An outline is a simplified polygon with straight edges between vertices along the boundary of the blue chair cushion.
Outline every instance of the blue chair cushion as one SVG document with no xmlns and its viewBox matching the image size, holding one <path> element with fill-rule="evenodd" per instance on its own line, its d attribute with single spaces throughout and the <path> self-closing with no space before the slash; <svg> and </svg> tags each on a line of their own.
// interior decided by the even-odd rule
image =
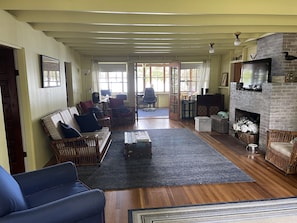
<svg viewBox="0 0 297 223">
<path fill-rule="evenodd" d="M 18 183 L 15 180 L 4 168 L 0 166 L 0 204 L 1 202 L 0 209 L 0 217 L 8 214 L 12 212 L 19 211 L 27 209 L 27 205 L 20 188 Z"/>
<path fill-rule="evenodd" d="M 55 201 L 68 197 L 81 192 L 87 191 L 89 190 L 85 185 L 78 181 L 75 182 L 66 184 L 62 184 L 54 187 L 50 187 L 32 194 L 30 194 L 25 197 L 29 207 L 31 208 L 35 207 Z"/>
<path fill-rule="evenodd" d="M 86 114 L 80 115 L 74 114 L 75 119 L 78 124 L 80 128 L 81 132 L 92 132 L 103 129 L 101 128 L 103 127 L 99 125 L 97 120 L 95 116 L 96 115 L 92 113 L 88 113 Z"/>
</svg>

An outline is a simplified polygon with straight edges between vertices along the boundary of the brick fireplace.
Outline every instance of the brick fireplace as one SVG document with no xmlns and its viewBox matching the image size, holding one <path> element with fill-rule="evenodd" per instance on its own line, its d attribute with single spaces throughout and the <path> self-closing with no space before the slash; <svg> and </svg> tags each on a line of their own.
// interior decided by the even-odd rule
<svg viewBox="0 0 297 223">
<path fill-rule="evenodd" d="M 262 92 L 248 91 L 237 90 L 235 82 L 231 83 L 230 88 L 230 95 L 229 120 L 231 129 L 235 119 L 235 109 L 239 109 L 245 111 L 260 114 L 259 135 L 259 149 L 266 151 L 267 131 L 270 129 L 275 129 L 297 131 L 297 83 L 285 83 L 285 76 L 290 73 L 297 74 L 297 60 L 293 60 L 291 61 L 285 60 L 283 52 L 289 52 L 289 54 L 297 56 L 297 33 L 277 33 L 257 40 L 257 59 L 272 58 L 271 70 L 272 78 L 272 83 L 265 83 L 262 87 Z M 230 135 L 235 133 L 230 129 Z"/>
<path fill-rule="evenodd" d="M 263 84 L 262 92 L 238 90 L 236 88 L 236 83 L 232 82 L 230 87 L 230 98 L 229 119 L 231 128 L 229 133 L 234 136 L 234 132 L 232 128 L 233 123 L 236 121 L 235 116 L 235 110 L 238 109 L 248 112 L 260 114 L 259 135 L 259 149 L 266 151 L 267 131 L 270 129 L 297 130 L 297 83 L 267 83 Z"/>
</svg>

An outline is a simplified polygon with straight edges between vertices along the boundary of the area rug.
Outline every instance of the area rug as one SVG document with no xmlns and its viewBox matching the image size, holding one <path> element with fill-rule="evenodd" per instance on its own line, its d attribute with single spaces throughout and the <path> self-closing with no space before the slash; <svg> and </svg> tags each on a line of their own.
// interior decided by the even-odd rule
<svg viewBox="0 0 297 223">
<path fill-rule="evenodd" d="M 92 188 L 99 188 L 105 190 L 113 190 L 144 187 L 174 186 L 200 184 L 242 182 L 250 182 L 254 180 L 246 174 L 226 158 L 189 130 L 184 128 L 177 129 L 161 129 L 147 130 L 152 141 L 152 158 L 136 159 L 125 159 L 123 155 L 124 147 L 124 131 L 116 131 L 112 133 L 112 143 L 108 152 L 100 167 L 96 166 L 90 166 L 78 167 L 79 178 L 86 184 Z"/>
<path fill-rule="evenodd" d="M 142 109 L 138 109 L 138 114 L 139 118 L 156 117 L 168 117 L 169 115 L 169 109 L 167 108 L 157 108 L 154 110 L 148 110 L 146 111 Z"/>
<path fill-rule="evenodd" d="M 282 223 L 297 222 L 297 214 L 296 210 L 297 204 L 297 199 L 295 198 L 289 198 L 255 201 L 251 201 L 228 203 L 211 204 L 203 205 L 198 205 L 179 207 L 160 208 L 152 209 L 147 209 L 129 210 L 129 218 L 128 223 L 181 223 L 215 223 L 229 222 L 244 223 Z"/>
</svg>

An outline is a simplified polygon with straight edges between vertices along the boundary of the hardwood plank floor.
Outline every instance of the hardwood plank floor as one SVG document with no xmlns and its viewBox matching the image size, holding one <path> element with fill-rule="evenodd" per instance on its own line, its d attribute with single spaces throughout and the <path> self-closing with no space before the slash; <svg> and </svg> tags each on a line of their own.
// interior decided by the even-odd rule
<svg viewBox="0 0 297 223">
<path fill-rule="evenodd" d="M 254 182 L 220 184 L 198 185 L 152 188 L 143 188 L 105 192 L 106 198 L 106 222 L 111 223 L 128 223 L 128 209 L 161 207 L 222 202 L 233 202 L 247 200 L 254 200 L 274 198 L 291 197 L 297 195 L 297 175 L 285 175 L 264 160 L 264 154 L 258 154 L 250 157 L 243 145 L 231 136 L 214 133 L 199 133 L 194 130 L 194 121 L 185 121 L 179 122 L 166 119 L 140 119 L 135 125 L 131 126 L 120 127 L 112 130 L 152 129 L 165 128 L 188 128 L 212 146 L 253 178 Z"/>
</svg>

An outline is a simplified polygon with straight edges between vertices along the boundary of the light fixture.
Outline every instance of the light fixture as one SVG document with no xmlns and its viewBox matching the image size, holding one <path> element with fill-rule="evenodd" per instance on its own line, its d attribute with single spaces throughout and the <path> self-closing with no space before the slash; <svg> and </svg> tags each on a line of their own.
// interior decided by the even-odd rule
<svg viewBox="0 0 297 223">
<path fill-rule="evenodd" d="M 241 43 L 241 42 L 239 38 L 239 34 L 240 36 L 241 32 L 236 32 L 235 34 L 234 32 L 235 38 L 236 36 L 234 43 L 235 46 L 239 46 Z"/>
<path fill-rule="evenodd" d="M 210 54 L 213 54 L 214 52 L 214 46 L 213 48 L 214 44 L 215 43 L 210 43 L 209 46 L 210 46 L 209 51 Z"/>
</svg>

